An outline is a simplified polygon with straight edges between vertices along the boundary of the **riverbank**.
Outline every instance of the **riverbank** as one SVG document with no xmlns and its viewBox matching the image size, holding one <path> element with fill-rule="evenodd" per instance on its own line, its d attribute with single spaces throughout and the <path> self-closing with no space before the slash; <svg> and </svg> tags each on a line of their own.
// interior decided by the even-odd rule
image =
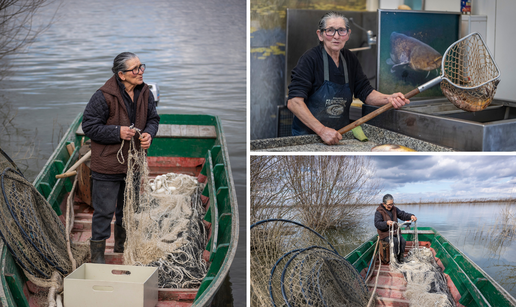
<svg viewBox="0 0 516 307">
<path fill-rule="evenodd" d="M 395 201 L 395 206 L 419 205 L 451 205 L 455 204 L 459 205 L 466 204 L 480 204 L 497 203 L 495 204 L 505 203 L 509 205 L 516 204 L 516 198 L 489 199 L 469 199 L 447 200 L 421 201 L 417 202 L 411 202 Z M 370 203 L 368 204 L 360 204 L 360 206 L 371 206 L 378 205 Z"/>
</svg>

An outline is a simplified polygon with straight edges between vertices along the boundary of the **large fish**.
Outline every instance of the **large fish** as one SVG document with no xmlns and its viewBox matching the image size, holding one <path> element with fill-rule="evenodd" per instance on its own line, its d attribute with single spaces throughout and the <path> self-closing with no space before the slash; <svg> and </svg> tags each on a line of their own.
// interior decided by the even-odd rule
<svg viewBox="0 0 516 307">
<path fill-rule="evenodd" d="M 429 72 L 440 67 L 442 55 L 430 46 L 414 38 L 393 31 L 390 37 L 391 47 L 390 59 L 386 60 L 389 65 L 393 65 L 390 72 L 394 72 L 394 67 L 405 65 L 409 65 L 414 71 L 427 71 Z"/>
</svg>

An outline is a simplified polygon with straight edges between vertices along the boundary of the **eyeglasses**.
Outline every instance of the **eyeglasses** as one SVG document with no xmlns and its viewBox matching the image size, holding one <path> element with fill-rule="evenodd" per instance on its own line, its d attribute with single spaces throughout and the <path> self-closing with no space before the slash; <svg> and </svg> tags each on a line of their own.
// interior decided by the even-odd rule
<svg viewBox="0 0 516 307">
<path fill-rule="evenodd" d="M 394 206 L 394 202 L 390 204 L 384 204 L 387 206 Z"/>
<path fill-rule="evenodd" d="M 326 29 L 322 29 L 322 31 L 326 32 L 326 35 L 329 36 L 333 37 L 338 31 L 339 35 L 340 36 L 344 36 L 348 34 L 348 29 L 346 28 L 342 28 L 336 29 L 332 28 L 328 28 Z"/>
<path fill-rule="evenodd" d="M 141 65 L 132 69 L 126 70 L 121 71 L 123 72 L 127 72 L 132 71 L 133 75 L 137 75 L 141 70 L 141 73 L 144 73 L 146 66 L 146 64 L 141 64 Z"/>
</svg>

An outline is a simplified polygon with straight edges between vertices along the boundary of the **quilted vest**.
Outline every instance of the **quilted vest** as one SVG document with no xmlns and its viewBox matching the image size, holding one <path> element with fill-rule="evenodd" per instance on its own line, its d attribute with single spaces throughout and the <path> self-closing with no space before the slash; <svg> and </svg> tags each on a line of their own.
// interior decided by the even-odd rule
<svg viewBox="0 0 516 307">
<path fill-rule="evenodd" d="M 96 172 L 107 174 L 116 174 L 127 173 L 127 164 L 128 152 L 130 141 L 124 141 L 122 152 L 124 159 L 123 165 L 117 160 L 117 154 L 121 147 L 121 143 L 107 145 L 98 143 L 92 140 L 91 145 L 91 169 Z M 126 126 L 130 126 L 131 124 L 125 104 L 121 94 L 119 86 L 114 74 L 100 89 L 103 93 L 107 104 L 109 108 L 109 117 L 105 125 Z M 146 125 L 150 89 L 145 83 L 137 100 L 136 112 L 135 127 L 143 131 Z M 140 149 L 140 142 L 138 138 L 139 134 L 137 132 L 134 137 L 136 149 Z"/>
</svg>

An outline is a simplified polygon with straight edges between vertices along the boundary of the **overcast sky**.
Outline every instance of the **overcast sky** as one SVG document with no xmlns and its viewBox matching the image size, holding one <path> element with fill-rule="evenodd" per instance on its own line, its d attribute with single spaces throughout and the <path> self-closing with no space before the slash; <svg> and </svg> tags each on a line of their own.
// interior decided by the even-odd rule
<svg viewBox="0 0 516 307">
<path fill-rule="evenodd" d="M 395 201 L 409 201 L 449 199 L 468 199 L 516 197 L 516 156 L 500 155 L 450 155 L 412 156 L 371 156 L 376 166 L 376 176 L 380 179 L 383 186 L 382 195 L 388 193 L 394 196 Z"/>
</svg>

